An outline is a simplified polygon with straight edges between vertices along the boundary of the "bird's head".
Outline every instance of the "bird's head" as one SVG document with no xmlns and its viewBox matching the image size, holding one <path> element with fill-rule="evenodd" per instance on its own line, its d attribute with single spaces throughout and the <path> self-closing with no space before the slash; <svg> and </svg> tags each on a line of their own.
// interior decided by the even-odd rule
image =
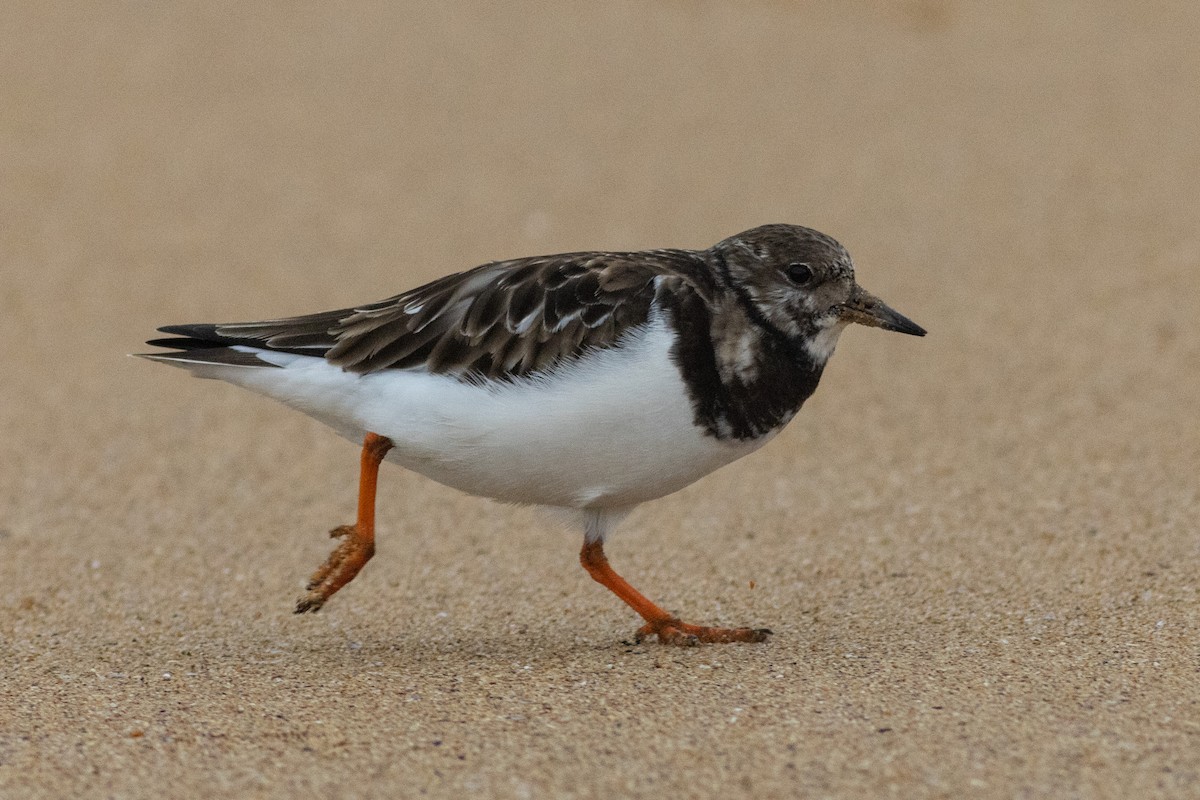
<svg viewBox="0 0 1200 800">
<path fill-rule="evenodd" d="M 815 230 L 799 226 L 777 224 L 758 227 L 723 240 L 712 248 L 719 270 L 723 271 L 750 314 L 802 347 L 818 363 L 823 364 L 831 354 L 842 331 L 850 322 L 923 337 L 925 330 L 856 284 L 851 256 L 839 242 Z"/>
</svg>

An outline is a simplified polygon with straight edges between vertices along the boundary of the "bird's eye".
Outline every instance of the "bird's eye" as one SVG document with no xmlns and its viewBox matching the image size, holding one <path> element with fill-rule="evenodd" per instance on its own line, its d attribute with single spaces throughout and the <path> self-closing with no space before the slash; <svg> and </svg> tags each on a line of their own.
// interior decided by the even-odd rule
<svg viewBox="0 0 1200 800">
<path fill-rule="evenodd" d="M 804 286 L 810 283 L 814 277 L 812 269 L 808 264 L 802 263 L 792 263 L 787 266 L 784 271 L 786 276 L 791 283 L 798 286 Z"/>
</svg>

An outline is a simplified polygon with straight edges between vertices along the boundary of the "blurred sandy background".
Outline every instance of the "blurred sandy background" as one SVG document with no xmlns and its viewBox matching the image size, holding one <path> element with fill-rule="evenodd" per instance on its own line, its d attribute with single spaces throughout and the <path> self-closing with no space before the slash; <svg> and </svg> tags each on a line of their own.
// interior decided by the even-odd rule
<svg viewBox="0 0 1200 800">
<path fill-rule="evenodd" d="M 1200 795 L 1200 146 L 1200 13 L 1195 4 L 921 2 L 890 3 L 349 3 L 302 11 L 289 4 L 5 4 L 0 12 L 0 768 L 0 797 L 1194 797 Z M 931 330 L 924 341 L 857 328 L 846 335 L 819 391 L 785 435 L 758 454 L 635 514 L 607 548 L 615 566 L 648 594 L 695 621 L 772 626 L 769 645 L 683 649 L 625 645 L 638 620 L 577 566 L 578 539 L 531 512 L 465 497 L 389 466 L 381 475 L 379 555 L 315 618 L 290 613 L 305 578 L 331 547 L 325 531 L 353 518 L 358 452 L 317 424 L 250 394 L 127 357 L 161 323 L 257 319 L 370 301 L 488 259 L 586 248 L 701 247 L 754 224 L 803 222 L 839 237 L 855 255 L 861 282 Z"/>
</svg>

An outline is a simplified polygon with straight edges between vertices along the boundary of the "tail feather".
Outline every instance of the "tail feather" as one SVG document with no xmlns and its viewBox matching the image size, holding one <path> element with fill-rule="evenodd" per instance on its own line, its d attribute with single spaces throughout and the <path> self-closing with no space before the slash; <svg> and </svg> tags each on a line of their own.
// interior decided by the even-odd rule
<svg viewBox="0 0 1200 800">
<path fill-rule="evenodd" d="M 278 367 L 276 363 L 258 357 L 258 352 L 276 352 L 319 357 L 324 356 L 332 344 L 327 334 L 304 330 L 290 335 L 281 335 L 271 328 L 278 327 L 278 321 L 269 323 L 250 323 L 242 325 L 226 325 L 206 323 L 161 326 L 158 331 L 174 336 L 148 340 L 146 344 L 155 347 L 167 348 L 176 352 L 133 354 L 139 357 L 184 366 L 205 364 L 244 367 Z"/>
<path fill-rule="evenodd" d="M 131 355 L 184 367 L 196 365 L 214 365 L 259 368 L 274 368 L 278 366 L 258 358 L 253 349 L 241 347 L 207 347 L 197 344 L 192 344 L 185 346 L 176 344 L 164 345 L 153 342 L 148 342 L 157 346 L 167 346 L 183 348 L 176 352 L 154 353 L 137 353 Z"/>
</svg>

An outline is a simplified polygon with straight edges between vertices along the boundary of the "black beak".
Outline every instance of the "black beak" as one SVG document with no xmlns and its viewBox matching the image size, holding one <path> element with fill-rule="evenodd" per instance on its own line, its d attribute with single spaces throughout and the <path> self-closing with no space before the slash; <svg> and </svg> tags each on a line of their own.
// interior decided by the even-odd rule
<svg viewBox="0 0 1200 800">
<path fill-rule="evenodd" d="M 911 320 L 888 306 L 879 299 L 860 287 L 856 286 L 849 301 L 838 308 L 839 315 L 848 321 L 892 331 L 918 336 L 925 336 L 927 331 Z"/>
</svg>

